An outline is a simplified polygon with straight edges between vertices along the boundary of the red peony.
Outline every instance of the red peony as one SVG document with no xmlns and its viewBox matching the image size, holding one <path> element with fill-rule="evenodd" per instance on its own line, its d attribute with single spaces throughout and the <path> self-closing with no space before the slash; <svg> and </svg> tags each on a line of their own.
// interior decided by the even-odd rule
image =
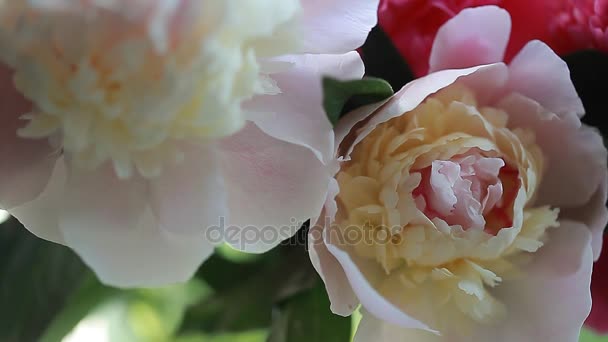
<svg viewBox="0 0 608 342">
<path fill-rule="evenodd" d="M 529 41 L 535 39 L 543 40 L 559 54 L 563 55 L 577 50 L 593 48 L 608 51 L 608 0 L 382 0 L 379 11 L 379 21 L 381 26 L 390 37 L 417 76 L 425 75 L 428 71 L 428 60 L 435 35 L 440 26 L 465 8 L 493 4 L 507 9 L 512 17 L 512 35 L 506 54 L 507 61 Z"/>
<path fill-rule="evenodd" d="M 598 333 L 604 334 L 608 334 L 608 253 L 604 252 L 600 255 L 600 259 L 594 264 L 594 271 L 592 274 L 591 290 L 593 302 L 592 311 L 586 321 L 586 325 L 594 330 Z M 605 246 L 608 246 L 608 235 L 604 235 L 604 242 Z"/>
</svg>

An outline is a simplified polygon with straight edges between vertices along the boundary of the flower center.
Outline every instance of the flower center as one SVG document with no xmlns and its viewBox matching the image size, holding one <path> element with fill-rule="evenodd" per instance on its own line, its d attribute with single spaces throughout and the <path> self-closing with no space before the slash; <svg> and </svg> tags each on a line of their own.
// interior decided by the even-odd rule
<svg viewBox="0 0 608 342">
<path fill-rule="evenodd" d="M 527 252 L 534 252 L 541 247 L 546 229 L 557 226 L 558 210 L 545 207 L 533 207 L 533 200 L 543 170 L 543 158 L 531 132 L 508 127 L 508 114 L 498 108 L 480 106 L 471 91 L 462 85 L 455 84 L 428 98 L 414 110 L 379 125 L 354 148 L 349 162 L 344 163 L 337 177 L 340 188 L 335 226 L 345 237 L 356 226 L 366 238 L 354 242 L 351 251 L 362 258 L 375 261 L 379 269 L 371 277 L 384 273 L 386 277 L 377 283 L 381 292 L 410 314 L 441 330 L 464 329 L 472 322 L 490 323 L 500 318 L 506 307 L 494 298 L 489 289 L 499 285 L 503 278 L 511 275 L 518 260 Z"/>
<path fill-rule="evenodd" d="M 441 160 L 433 161 L 431 165 L 419 171 L 421 178 L 420 184 L 412 193 L 417 208 L 430 219 L 440 218 L 451 226 L 460 226 L 463 230 L 474 229 L 481 230 L 494 235 L 501 229 L 512 226 L 512 214 L 509 209 L 513 204 L 518 186 L 518 170 L 507 166 L 502 158 L 486 157 L 479 151 L 470 152 L 446 161 Z"/>
<path fill-rule="evenodd" d="M 291 31 L 290 23 L 299 8 L 298 0 L 281 1 L 233 0 L 215 2 L 183 0 L 152 5 L 136 2 L 117 5 L 94 1 L 74 9 L 70 7 L 42 7 L 38 5 L 0 5 L 0 43 L 3 48 L 0 58 L 15 70 L 15 86 L 35 107 L 24 118 L 30 122 L 18 133 L 25 138 L 50 138 L 77 166 L 94 168 L 105 162 L 112 162 L 117 174 L 123 178 L 130 177 L 135 170 L 145 177 L 158 176 L 165 162 L 178 162 L 181 158 L 180 143 L 204 143 L 208 140 L 233 134 L 243 127 L 246 117 L 241 108 L 242 102 L 258 94 L 275 94 L 280 91 L 266 73 L 261 59 L 290 52 L 293 47 L 282 44 L 268 44 L 279 29 Z"/>
</svg>

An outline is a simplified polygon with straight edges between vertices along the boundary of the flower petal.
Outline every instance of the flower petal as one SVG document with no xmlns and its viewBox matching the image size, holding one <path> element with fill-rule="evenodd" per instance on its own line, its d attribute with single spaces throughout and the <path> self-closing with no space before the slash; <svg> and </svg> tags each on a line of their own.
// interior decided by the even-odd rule
<svg viewBox="0 0 608 342">
<path fill-rule="evenodd" d="M 385 104 L 376 104 L 363 107 L 344 117 L 344 124 L 339 124 L 335 131 L 338 138 L 343 137 L 344 141 L 348 141 L 350 147 L 345 151 L 340 151 L 340 155 L 348 157 L 354 147 L 361 141 L 378 125 L 412 110 L 425 100 L 428 96 L 456 82 L 463 82 L 472 88 L 479 91 L 476 95 L 483 100 L 492 96 L 497 89 L 501 89 L 508 79 L 508 70 L 505 64 L 501 63 L 478 66 L 466 69 L 442 70 L 415 80 L 407 84 L 399 91 Z M 364 121 L 369 113 L 369 120 Z M 340 145 L 343 140 L 339 140 Z M 361 123 L 360 127 L 356 126 Z"/>
<path fill-rule="evenodd" d="M 357 329 L 353 342 L 387 341 L 394 342 L 446 342 L 443 337 L 427 331 L 419 329 L 411 329 L 400 327 L 378 319 L 364 310 L 362 310 L 362 319 Z M 449 342 L 465 342 L 463 341 L 449 340 Z"/>
<path fill-rule="evenodd" d="M 282 92 L 275 95 L 257 96 L 245 104 L 245 108 L 250 112 L 250 119 L 256 123 L 261 130 L 275 138 L 306 147 L 318 153 L 320 161 L 328 162 L 333 156 L 333 143 L 334 137 L 331 124 L 328 119 L 323 107 L 323 99 L 322 76 L 328 76 L 340 79 L 360 79 L 364 73 L 364 67 L 360 57 L 355 51 L 342 55 L 312 55 L 290 56 L 285 57 L 280 60 L 289 63 L 293 66 L 287 71 L 271 75 Z"/>
<path fill-rule="evenodd" d="M 591 308 L 590 284 L 593 260 L 590 234 L 588 228 L 581 224 L 569 221 L 562 221 L 560 226 L 550 231 L 545 245 L 535 253 L 532 263 L 526 266 L 522 278 L 508 279 L 497 288 L 496 296 L 507 305 L 508 317 L 498 329 L 489 327 L 482 332 L 477 340 L 537 342 L 542 341 L 571 342 L 577 341 L 582 325 Z M 502 339 L 495 339 L 498 335 Z"/>
<path fill-rule="evenodd" d="M 322 229 L 319 227 L 312 227 L 309 233 L 309 254 L 313 265 L 325 284 L 326 289 L 330 299 L 332 312 L 338 315 L 345 316 L 350 316 L 360 303 L 357 297 L 351 288 L 344 271 L 334 256 L 330 253 L 322 239 Z"/>
<path fill-rule="evenodd" d="M 583 104 L 578 95 L 570 78 L 570 73 L 567 64 L 561 59 L 544 43 L 540 41 L 531 41 L 518 53 L 509 65 L 509 88 L 515 91 L 533 99 L 552 112 L 562 116 L 576 114 L 580 117 L 584 112 Z"/>
<path fill-rule="evenodd" d="M 349 281 L 351 287 L 357 296 L 364 308 L 378 318 L 390 323 L 403 327 L 422 329 L 432 331 L 427 325 L 409 316 L 379 293 L 372 284 L 373 279 L 382 277 L 377 272 L 384 273 L 375 264 L 371 265 L 364 260 L 352 256 L 351 254 L 332 243 L 332 241 L 340 243 L 340 238 L 334 230 L 326 229 L 324 232 L 324 240 L 328 250 L 332 254 L 341 265 Z"/>
<path fill-rule="evenodd" d="M 281 241 L 292 236 L 306 220 L 317 217 L 320 213 L 326 197 L 329 180 L 331 176 L 329 168 L 323 165 L 309 149 L 276 139 L 266 134 L 250 122 L 246 127 L 236 134 L 223 140 L 220 145 L 221 160 L 228 197 L 229 214 L 226 229 L 233 233 L 226 235 L 227 242 L 238 249 L 258 253 L 264 252 L 275 246 Z"/>
<path fill-rule="evenodd" d="M 593 259 L 588 228 L 573 222 L 562 222 L 561 226 L 550 233 L 548 244 L 535 253 L 531 264 L 526 267 L 522 277 L 507 280 L 496 287 L 495 295 L 507 306 L 507 316 L 497 325 L 479 325 L 472 331 L 472 335 L 460 337 L 446 332 L 441 336 L 417 329 L 407 329 L 381 321 L 365 313 L 355 337 L 356 342 L 366 342 L 372 340 L 432 342 L 458 342 L 481 341 L 508 342 L 518 341 L 525 342 L 551 341 L 560 342 L 574 342 L 578 340 L 581 327 L 590 310 L 591 300 L 589 289 Z"/>
<path fill-rule="evenodd" d="M 160 225 L 166 230 L 176 233 L 194 233 L 201 234 L 213 225 L 219 223 L 221 218 L 227 216 L 227 205 L 223 179 L 221 173 L 221 166 L 216 151 L 216 145 L 206 144 L 201 146 L 182 146 L 181 151 L 185 154 L 183 162 L 171 165 L 163 169 L 163 173 L 157 178 L 150 181 L 150 189 L 151 205 Z"/>
<path fill-rule="evenodd" d="M 12 72 L 4 66 L 0 65 L 0 116 L 2 121 L 0 125 L 0 156 L 1 160 L 0 167 L 0 208 L 8 209 L 20 205 L 33 199 L 44 190 L 53 170 L 57 156 L 56 152 L 52 149 L 47 140 L 24 139 L 17 136 L 17 130 L 27 123 L 19 118 L 31 110 L 31 104 L 13 87 Z"/>
<path fill-rule="evenodd" d="M 66 177 L 65 164 L 63 158 L 59 158 L 50 179 L 45 188 L 40 195 L 33 200 L 12 208 L 9 212 L 21 222 L 30 232 L 43 239 L 51 241 L 56 243 L 65 244 L 63 235 L 58 226 L 58 213 L 63 197 L 64 188 Z"/>
<path fill-rule="evenodd" d="M 379 0 L 302 0 L 303 13 L 304 53 L 327 53 L 336 54 L 343 53 L 357 49 L 364 43 L 370 30 L 376 25 Z"/>
<path fill-rule="evenodd" d="M 483 6 L 464 10 L 444 24 L 438 31 L 434 41 L 429 62 L 430 68 L 429 73 L 440 70 L 464 68 L 491 63 L 502 62 L 509 38 L 511 27 L 511 21 L 508 12 L 496 6 Z"/>
<path fill-rule="evenodd" d="M 560 117 L 552 113 L 547 112 L 541 105 L 526 97 L 516 94 L 511 94 L 498 103 L 498 107 L 507 111 L 509 118 L 508 125 L 513 128 L 520 127 L 530 129 L 535 133 L 536 142 L 543 152 L 549 172 L 544 173 L 538 195 L 537 204 L 542 206 L 546 204 L 563 208 L 576 208 L 588 205 L 592 196 L 606 179 L 606 163 L 608 156 L 600 135 L 589 128 L 582 126 L 577 116 Z"/>
<path fill-rule="evenodd" d="M 160 226 L 147 202 L 147 185 L 144 180 L 135 178 L 128 181 L 122 181 L 117 178 L 111 168 L 103 168 L 95 172 L 73 169 L 68 176 L 65 201 L 59 219 L 59 225 L 66 241 L 96 273 L 103 282 L 110 285 L 123 287 L 160 286 L 188 280 L 194 273 L 198 267 L 213 251 L 213 246 L 206 241 L 204 234 L 174 235 Z"/>
<path fill-rule="evenodd" d="M 336 179 L 331 179 L 328 196 L 328 203 L 326 203 L 325 215 L 321 215 L 322 220 L 310 228 L 308 238 L 308 249 L 312 264 L 325 284 L 326 289 L 331 303 L 331 309 L 333 313 L 343 316 L 349 316 L 356 308 L 359 304 L 357 297 L 349 285 L 348 280 L 342 268 L 333 255 L 329 251 L 323 239 L 323 232 L 324 228 L 329 226 L 329 222 L 334 218 L 336 210 L 335 201 L 334 199 L 339 190 Z"/>
</svg>

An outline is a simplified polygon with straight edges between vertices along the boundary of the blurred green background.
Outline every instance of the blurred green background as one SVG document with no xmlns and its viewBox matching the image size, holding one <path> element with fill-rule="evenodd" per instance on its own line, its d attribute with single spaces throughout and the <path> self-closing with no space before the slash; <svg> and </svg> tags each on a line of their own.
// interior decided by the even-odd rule
<svg viewBox="0 0 608 342">
<path fill-rule="evenodd" d="M 281 342 L 344 342 L 351 338 L 359 317 L 343 318 L 330 314 L 329 302 L 323 286 L 311 265 L 303 247 L 280 246 L 263 255 L 245 255 L 225 246 L 218 248 L 217 253 L 202 266 L 190 282 L 158 289 L 121 290 L 104 286 L 96 278 L 69 249 L 34 237 L 14 220 L 9 219 L 0 226 L 0 341 L 83 342 Z M 584 342 L 608 342 L 608 337 L 599 338 L 586 330 L 580 340 Z M 291 245 L 303 242 L 301 233 L 291 241 Z"/>
</svg>

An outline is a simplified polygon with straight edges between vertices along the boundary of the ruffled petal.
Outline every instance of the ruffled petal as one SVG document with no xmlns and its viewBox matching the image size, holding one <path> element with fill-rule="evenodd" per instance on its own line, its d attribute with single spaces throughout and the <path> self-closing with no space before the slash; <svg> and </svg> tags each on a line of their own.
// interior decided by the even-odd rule
<svg viewBox="0 0 608 342">
<path fill-rule="evenodd" d="M 377 23 L 377 11 L 379 4 L 379 0 L 302 0 L 303 14 L 303 24 L 304 44 L 303 48 L 305 53 L 324 53 L 337 54 L 355 50 L 361 46 L 365 41 L 369 32 Z"/>
<path fill-rule="evenodd" d="M 276 139 L 266 134 L 250 122 L 242 131 L 220 142 L 220 155 L 228 199 L 229 214 L 226 224 L 226 242 L 241 250 L 258 253 L 264 252 L 275 246 L 281 241 L 292 236 L 306 220 L 319 216 L 327 194 L 327 185 L 331 176 L 329 168 L 322 164 L 312 152 L 307 148 Z"/>
<path fill-rule="evenodd" d="M 250 112 L 250 119 L 256 123 L 261 130 L 275 138 L 306 147 L 317 153 L 320 160 L 327 162 L 333 157 L 334 147 L 334 137 L 332 126 L 327 117 L 323 107 L 322 76 L 328 76 L 344 80 L 351 79 L 360 79 L 364 73 L 364 67 L 360 57 L 355 51 L 342 55 L 304 55 L 283 57 L 281 61 L 291 64 L 291 68 L 286 71 L 272 75 L 281 92 L 275 95 L 258 96 L 245 104 L 245 109 Z"/>
<path fill-rule="evenodd" d="M 147 202 L 147 183 L 142 179 L 132 179 L 128 181 L 122 181 L 117 178 L 111 168 L 102 168 L 95 172 L 73 169 L 68 175 L 65 198 L 59 219 L 59 225 L 68 246 L 74 249 L 99 277 L 101 281 L 109 285 L 124 287 L 139 287 L 160 286 L 189 280 L 198 267 L 213 251 L 213 246 L 206 241 L 204 234 L 173 234 L 161 227 Z"/>
<path fill-rule="evenodd" d="M 441 70 L 465 68 L 479 65 L 502 62 L 511 30 L 511 21 L 508 12 L 496 6 L 481 6 L 483 7 L 469 8 L 464 10 L 444 24 L 438 31 L 434 41 L 429 62 L 430 68 L 429 73 Z"/>
</svg>

